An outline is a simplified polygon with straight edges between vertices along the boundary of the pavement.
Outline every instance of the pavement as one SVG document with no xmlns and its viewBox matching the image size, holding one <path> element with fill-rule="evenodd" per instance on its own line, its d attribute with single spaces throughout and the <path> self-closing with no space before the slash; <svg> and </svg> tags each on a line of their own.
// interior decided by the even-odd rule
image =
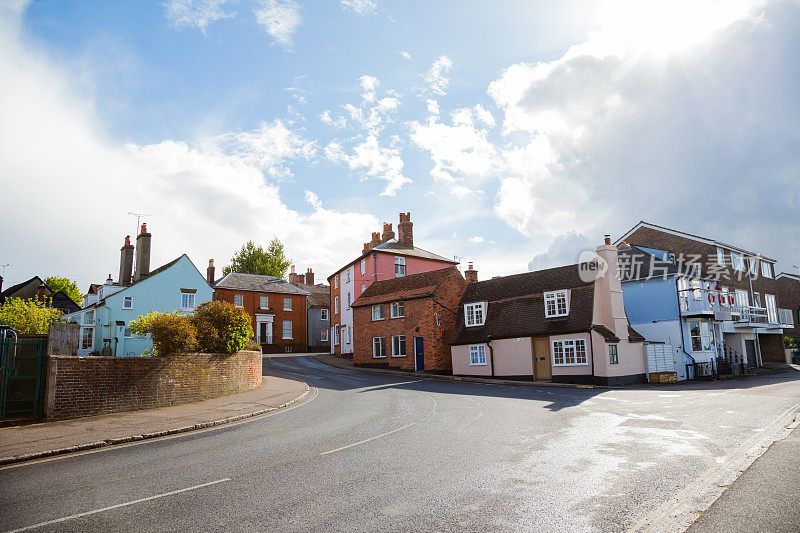
<svg viewBox="0 0 800 533">
<path fill-rule="evenodd" d="M 800 373 L 779 373 L 732 381 L 604 389 L 553 388 L 422 379 L 412 374 L 385 375 L 332 367 L 300 353 L 264 357 L 265 374 L 307 382 L 309 395 L 289 408 L 218 427 L 8 465 L 0 467 L 0 531 L 185 531 L 189 530 L 264 531 L 514 531 L 682 531 L 712 504 L 748 465 L 785 434 L 800 409 Z M 763 490 L 750 495 L 764 509 L 773 493 Z"/>
<path fill-rule="evenodd" d="M 160 408 L 95 416 L 82 418 L 0 428 L 0 465 L 89 449 L 200 429 L 232 422 L 274 411 L 300 400 L 308 391 L 307 385 L 300 381 L 283 377 L 265 376 L 261 386 L 248 392 L 192 403 Z"/>
</svg>

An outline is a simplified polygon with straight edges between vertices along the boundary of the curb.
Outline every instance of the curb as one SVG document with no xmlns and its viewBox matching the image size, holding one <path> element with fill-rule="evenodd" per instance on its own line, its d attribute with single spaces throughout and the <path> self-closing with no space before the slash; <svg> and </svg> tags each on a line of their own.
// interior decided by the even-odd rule
<svg viewBox="0 0 800 533">
<path fill-rule="evenodd" d="M 306 383 L 306 389 L 302 394 L 290 401 L 275 407 L 271 407 L 252 412 L 187 426 L 138 435 L 116 438 L 40 452 L 0 458 L 0 466 L 29 461 L 49 457 L 116 445 L 131 442 L 152 439 L 170 435 L 179 434 L 226 424 L 254 417 L 283 409 L 300 401 L 308 395 L 311 389 Z"/>
<path fill-rule="evenodd" d="M 625 387 L 617 387 L 601 385 L 586 384 L 588 385 L 565 383 L 537 382 L 528 381 L 508 380 L 460 376 L 427 374 L 420 374 L 409 372 L 381 369 L 377 369 L 361 367 L 341 366 L 332 363 L 321 359 L 314 355 L 313 359 L 321 363 L 331 367 L 359 372 L 397 376 L 414 377 L 425 379 L 448 381 L 468 382 L 497 385 L 508 385 L 551 388 L 595 389 L 620 389 Z"/>
</svg>

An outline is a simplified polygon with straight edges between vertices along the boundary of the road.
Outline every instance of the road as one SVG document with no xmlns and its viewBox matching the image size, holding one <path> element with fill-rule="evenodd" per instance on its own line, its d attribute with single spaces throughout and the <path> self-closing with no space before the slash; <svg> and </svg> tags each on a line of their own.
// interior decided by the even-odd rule
<svg viewBox="0 0 800 533">
<path fill-rule="evenodd" d="M 32 527 L 37 531 L 185 531 L 189 530 L 278 531 L 447 531 L 484 530 L 618 531 L 651 525 L 657 530 L 673 530 L 690 516 L 694 505 L 708 505 L 718 496 L 720 480 L 739 472 L 753 445 L 775 440 L 800 402 L 800 380 L 796 374 L 781 374 L 733 382 L 616 389 L 581 389 L 491 385 L 358 373 L 326 366 L 306 356 L 265 356 L 264 370 L 308 382 L 313 389 L 302 404 L 278 414 L 210 430 L 0 469 L 0 531 Z"/>
</svg>

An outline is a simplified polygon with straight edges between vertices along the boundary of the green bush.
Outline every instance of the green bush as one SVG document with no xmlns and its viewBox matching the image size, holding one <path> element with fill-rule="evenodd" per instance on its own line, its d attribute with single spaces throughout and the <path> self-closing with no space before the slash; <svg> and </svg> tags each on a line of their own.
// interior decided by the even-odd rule
<svg viewBox="0 0 800 533">
<path fill-rule="evenodd" d="M 197 332 L 192 318 L 178 313 L 165 313 L 151 312 L 131 322 L 131 331 L 137 335 L 150 334 L 156 356 L 165 357 L 180 353 L 193 352 L 197 350 Z"/>
<path fill-rule="evenodd" d="M 48 334 L 50 323 L 59 320 L 62 313 L 58 310 L 50 307 L 49 297 L 43 300 L 14 298 L 8 298 L 0 308 L 0 325 L 8 325 L 23 334 Z"/>
<path fill-rule="evenodd" d="M 251 324 L 251 318 L 242 308 L 238 308 L 228 302 L 216 301 L 209 301 L 198 306 L 192 319 L 197 332 L 198 347 L 200 351 L 208 353 L 223 353 L 232 354 L 249 346 L 250 340 L 254 336 Z"/>
</svg>

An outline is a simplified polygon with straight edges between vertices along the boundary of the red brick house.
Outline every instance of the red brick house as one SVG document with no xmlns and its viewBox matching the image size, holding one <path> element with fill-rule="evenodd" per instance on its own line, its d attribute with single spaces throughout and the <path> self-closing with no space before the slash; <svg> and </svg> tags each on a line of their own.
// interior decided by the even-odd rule
<svg viewBox="0 0 800 533">
<path fill-rule="evenodd" d="M 466 287 L 467 283 L 455 266 L 446 268 L 374 282 L 352 303 L 354 343 L 353 361 L 356 366 L 383 367 L 410 371 L 419 370 L 447 374 L 452 371 L 449 343 L 454 329 L 458 303 Z"/>
<path fill-rule="evenodd" d="M 244 309 L 252 319 L 252 325 L 256 340 L 261 346 L 264 353 L 289 352 L 307 352 L 306 300 L 309 292 L 290 284 L 280 278 L 272 276 L 235 273 L 230 273 L 214 284 L 214 300 L 229 302 Z M 213 279 L 212 265 L 209 269 L 209 278 Z"/>
</svg>

